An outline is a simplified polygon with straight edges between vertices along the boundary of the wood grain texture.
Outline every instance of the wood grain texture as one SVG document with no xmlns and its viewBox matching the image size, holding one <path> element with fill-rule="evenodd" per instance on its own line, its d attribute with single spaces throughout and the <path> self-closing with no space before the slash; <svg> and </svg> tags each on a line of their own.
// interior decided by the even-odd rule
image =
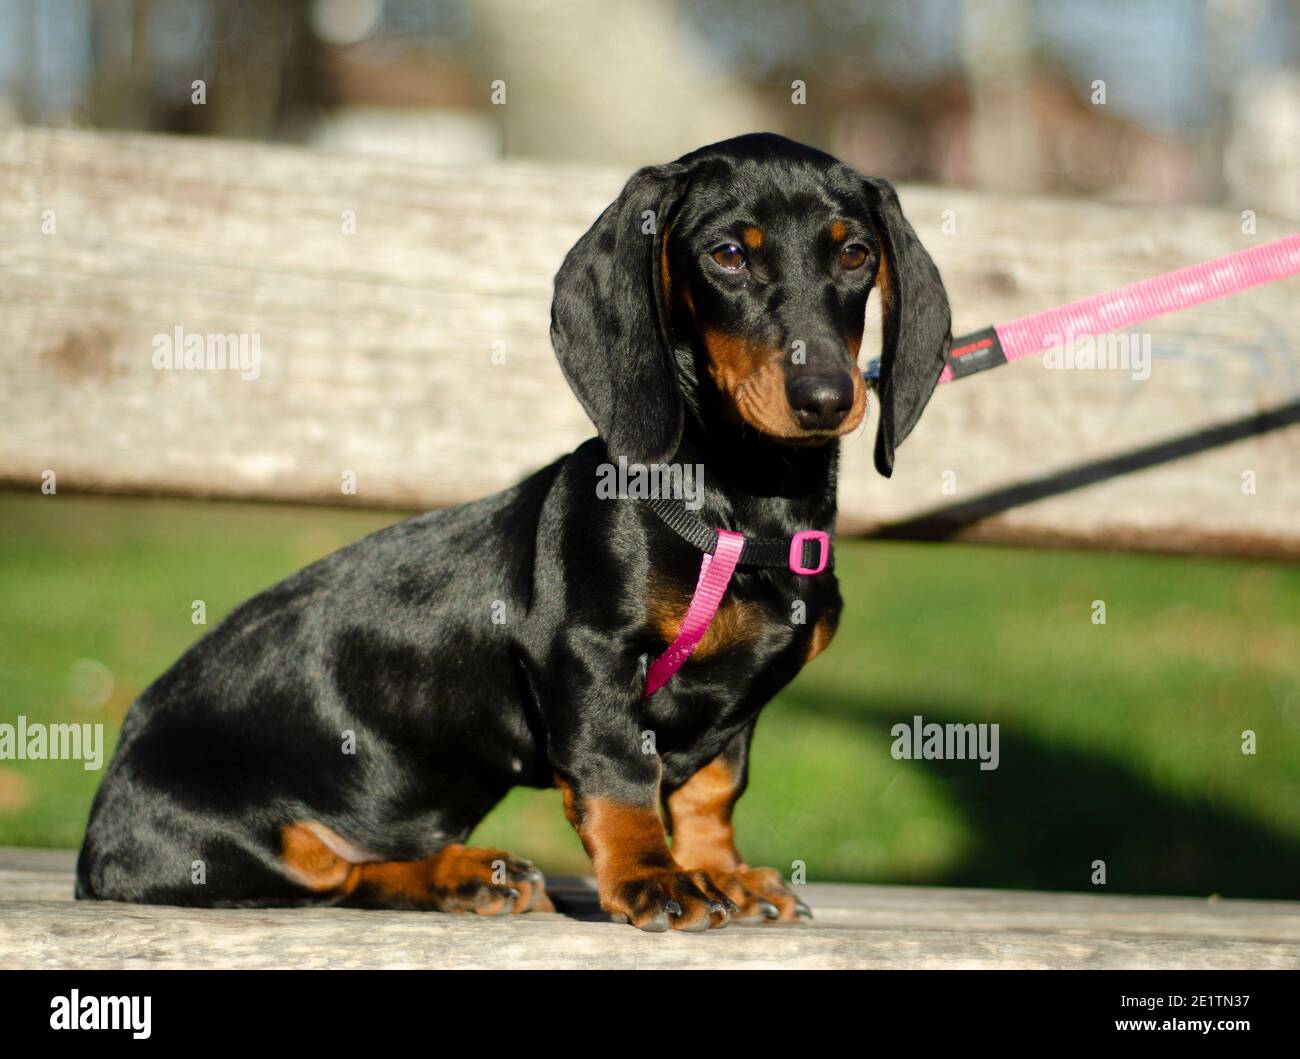
<svg viewBox="0 0 1300 1059">
<path fill-rule="evenodd" d="M 45 470 L 56 471 L 59 489 L 276 499 L 415 509 L 462 501 L 507 485 L 591 434 L 554 361 L 548 339 L 550 284 L 565 251 L 616 194 L 626 173 L 512 163 L 474 168 L 433 168 L 275 146 L 134 135 L 32 130 L 0 133 L 0 421 L 0 481 L 35 491 Z M 1143 328 L 1152 349 L 1152 377 L 1138 382 L 1125 372 L 1051 371 L 1037 357 L 940 388 L 888 482 L 870 470 L 870 424 L 847 442 L 841 492 L 843 532 L 1300 557 L 1300 338 L 1300 281 L 1291 279 L 1165 318 Z M 903 207 L 939 264 L 950 292 L 958 334 L 1290 233 L 1265 216 L 1244 236 L 1238 214 L 998 197 L 944 189 L 904 188 Z M 184 332 L 257 335 L 262 356 L 256 380 L 228 371 L 157 371 L 152 338 Z M 356 234 L 344 234 L 344 211 L 355 211 Z M 340 491 L 347 472 L 356 475 L 356 496 Z M 1256 477 L 1253 495 L 1241 489 L 1247 471 Z M 1145 448 L 1141 458 L 1107 462 Z"/>
<path fill-rule="evenodd" d="M 810 884 L 800 890 L 817 916 L 811 925 L 733 925 L 701 935 L 649 935 L 605 920 L 596 907 L 591 880 L 551 880 L 559 913 L 488 919 L 427 913 L 346 910 L 201 910 L 71 901 L 73 853 L 0 848 L 0 967 L 7 968 L 628 968 L 1300 968 L 1300 903 Z"/>
</svg>

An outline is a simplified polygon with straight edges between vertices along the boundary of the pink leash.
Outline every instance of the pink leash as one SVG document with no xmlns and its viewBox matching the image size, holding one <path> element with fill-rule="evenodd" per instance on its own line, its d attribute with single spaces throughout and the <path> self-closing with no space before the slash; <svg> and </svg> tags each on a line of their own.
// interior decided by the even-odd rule
<svg viewBox="0 0 1300 1059">
<path fill-rule="evenodd" d="M 1124 286 L 995 327 L 1007 361 L 1043 351 L 1060 342 L 1065 335 L 1098 335 L 1300 273 L 1300 234 Z"/>
<path fill-rule="evenodd" d="M 940 384 L 1047 350 L 1068 336 L 1098 335 L 1271 282 L 1300 274 L 1300 234 L 1268 243 L 1027 316 L 954 339 L 949 362 L 938 379 Z M 879 362 L 874 360 L 865 373 L 872 383 L 879 374 Z"/>
</svg>

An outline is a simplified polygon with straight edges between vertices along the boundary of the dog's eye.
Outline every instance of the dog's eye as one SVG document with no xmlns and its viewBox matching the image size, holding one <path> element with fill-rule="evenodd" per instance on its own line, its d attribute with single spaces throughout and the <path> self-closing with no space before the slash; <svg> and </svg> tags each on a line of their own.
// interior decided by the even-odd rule
<svg viewBox="0 0 1300 1059">
<path fill-rule="evenodd" d="M 856 270 L 864 264 L 868 255 L 867 248 L 859 244 L 849 244 L 842 248 L 840 255 L 840 266 L 846 270 Z"/>
<path fill-rule="evenodd" d="M 715 248 L 711 253 L 713 260 L 721 267 L 730 271 L 737 271 L 743 269 L 746 264 L 746 258 L 743 250 L 737 245 L 733 243 L 726 243 Z"/>
</svg>

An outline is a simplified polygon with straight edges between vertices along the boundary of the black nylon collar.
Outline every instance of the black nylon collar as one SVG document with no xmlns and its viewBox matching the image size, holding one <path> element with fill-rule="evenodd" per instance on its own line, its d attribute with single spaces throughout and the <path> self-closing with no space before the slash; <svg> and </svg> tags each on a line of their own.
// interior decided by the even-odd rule
<svg viewBox="0 0 1300 1059">
<path fill-rule="evenodd" d="M 659 498 L 644 501 L 666 525 L 698 550 L 710 554 L 715 553 L 719 532 L 692 514 L 680 500 Z M 789 568 L 793 537 L 746 537 L 737 565 L 773 568 Z M 816 566 L 820 557 L 817 542 L 805 539 L 800 563 L 809 568 Z M 829 566 L 831 544 L 828 538 L 826 559 Z"/>
</svg>

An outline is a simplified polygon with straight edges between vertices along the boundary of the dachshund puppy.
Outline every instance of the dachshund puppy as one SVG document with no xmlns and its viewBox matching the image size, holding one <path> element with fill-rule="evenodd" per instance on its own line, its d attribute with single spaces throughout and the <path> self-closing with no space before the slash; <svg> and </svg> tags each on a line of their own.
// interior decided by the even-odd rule
<svg viewBox="0 0 1300 1059">
<path fill-rule="evenodd" d="M 643 930 L 705 930 L 733 917 L 793 921 L 810 913 L 774 869 L 748 867 L 732 839 L 732 809 L 746 786 L 749 746 L 760 709 L 832 640 L 842 604 L 829 555 L 835 513 L 838 439 L 862 424 L 869 396 L 857 363 L 869 291 L 879 290 L 884 318 L 875 465 L 885 476 L 938 381 L 951 340 L 948 302 L 937 270 L 902 213 L 892 186 L 782 137 L 756 133 L 702 148 L 670 164 L 642 168 L 569 253 L 556 277 L 551 336 L 564 373 L 600 435 L 501 494 L 397 523 L 325 558 L 239 606 L 134 702 L 94 804 L 78 865 L 77 897 L 198 906 L 349 905 L 500 914 L 551 908 L 541 875 L 526 859 L 463 844 L 484 815 L 514 786 L 556 787 L 592 861 L 602 908 Z M 597 482 L 613 467 L 703 468 L 703 505 L 691 511 L 676 497 L 598 496 Z M 706 590 L 706 556 L 725 583 L 720 608 Z"/>
</svg>

